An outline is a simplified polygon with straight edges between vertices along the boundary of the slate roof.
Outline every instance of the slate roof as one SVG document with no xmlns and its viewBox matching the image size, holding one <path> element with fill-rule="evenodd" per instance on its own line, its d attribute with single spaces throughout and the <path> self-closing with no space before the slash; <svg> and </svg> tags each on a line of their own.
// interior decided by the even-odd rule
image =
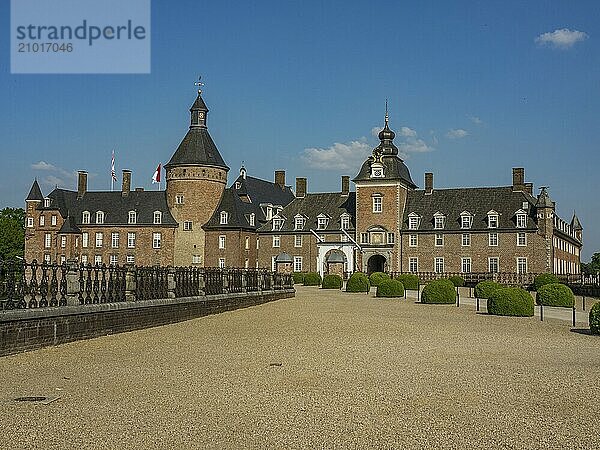
<svg viewBox="0 0 600 450">
<path fill-rule="evenodd" d="M 410 188 L 416 188 L 417 186 L 412 180 L 409 170 L 401 158 L 395 155 L 383 155 L 382 160 L 384 167 L 384 177 L 380 178 L 370 178 L 371 170 L 371 165 L 373 158 L 371 157 L 364 162 L 360 168 L 359 172 L 353 180 L 354 182 L 359 181 L 396 180 L 400 180 L 407 184 Z"/>
<path fill-rule="evenodd" d="M 341 231 L 341 220 L 340 216 L 344 213 L 350 214 L 350 222 L 348 230 L 351 231 L 355 229 L 355 222 L 356 201 L 355 192 L 351 192 L 346 197 L 337 191 L 336 193 L 310 193 L 302 198 L 296 198 L 283 209 L 279 216 L 285 218 L 282 228 L 279 232 L 294 232 L 295 222 L 294 217 L 299 214 L 305 216 L 305 225 L 302 231 L 317 230 L 318 218 L 319 214 L 324 214 L 329 217 L 328 224 L 326 228 L 317 232 L 336 231 Z M 261 227 L 260 232 L 272 232 L 272 220 Z"/>
<path fill-rule="evenodd" d="M 76 224 L 75 220 L 73 216 L 69 215 L 63 223 L 60 230 L 59 229 L 59 233 L 64 234 L 77 234 L 82 233 L 80 229 Z"/>
<path fill-rule="evenodd" d="M 516 229 L 516 211 L 523 209 L 523 202 L 527 202 L 528 208 L 523 210 L 527 213 L 526 229 L 538 229 L 535 220 L 535 210 L 536 198 L 524 192 L 513 192 L 512 186 L 505 187 L 460 188 L 452 189 L 434 189 L 432 193 L 426 195 L 424 190 L 409 191 L 403 218 L 402 229 L 408 230 L 408 214 L 415 213 L 422 217 L 418 231 L 434 231 L 434 214 L 439 211 L 446 217 L 444 229 L 439 231 L 456 231 L 461 230 L 460 214 L 466 210 L 473 215 L 473 220 L 471 230 L 488 230 L 487 213 L 492 210 L 499 213 L 498 224 L 498 229 Z"/>
<path fill-rule="evenodd" d="M 579 219 L 575 213 L 574 213 L 570 224 L 573 230 L 579 231 L 583 230 L 583 228 L 581 224 Z"/>
<path fill-rule="evenodd" d="M 74 220 L 73 226 L 82 226 L 82 214 L 85 210 L 90 212 L 90 225 L 94 225 L 96 220 L 96 211 L 104 211 L 104 225 L 128 225 L 128 212 L 134 209 L 137 213 L 137 226 L 142 225 L 160 226 L 153 224 L 155 211 L 160 211 L 162 215 L 162 225 L 177 227 L 177 223 L 169 211 L 165 191 L 132 191 L 126 196 L 122 196 L 121 191 L 88 191 L 78 200 L 76 191 L 57 188 L 48 195 L 51 200 L 51 209 L 58 209 L 62 217 L 72 216 Z"/>
<path fill-rule="evenodd" d="M 170 160 L 165 166 L 165 168 L 180 165 L 199 165 L 219 167 L 229 170 L 210 135 L 207 129 L 203 127 L 190 127 L 190 128 Z"/>
<path fill-rule="evenodd" d="M 221 201 L 210 219 L 202 228 L 207 229 L 245 229 L 254 231 L 261 227 L 266 221 L 265 212 L 260 205 L 267 204 L 285 206 L 295 198 L 289 186 L 282 188 L 275 183 L 248 176 L 244 178 L 240 176 L 229 188 L 225 189 Z M 220 224 L 220 214 L 223 210 L 228 213 L 228 222 L 225 226 Z M 251 227 L 249 218 L 251 213 L 255 213 L 255 225 Z M 250 201 L 243 201 L 243 197 L 248 197 Z"/>
<path fill-rule="evenodd" d="M 43 201 L 43 196 L 40 188 L 36 178 L 33 183 L 29 193 L 26 199 L 26 201 L 34 200 Z"/>
</svg>

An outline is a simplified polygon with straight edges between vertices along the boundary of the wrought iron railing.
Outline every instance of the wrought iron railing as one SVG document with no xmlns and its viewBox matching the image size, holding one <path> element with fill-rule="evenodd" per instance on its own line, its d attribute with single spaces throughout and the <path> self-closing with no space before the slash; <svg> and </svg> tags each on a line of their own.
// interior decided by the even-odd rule
<svg viewBox="0 0 600 450">
<path fill-rule="evenodd" d="M 135 274 L 136 285 L 135 296 L 136 300 L 147 300 L 164 298 L 168 298 L 168 269 L 163 267 L 155 266 L 151 267 L 136 267 L 134 272 Z"/>
<path fill-rule="evenodd" d="M 78 281 L 79 286 L 78 299 L 80 304 L 91 304 L 121 302 L 126 300 L 125 294 L 126 286 L 126 274 L 127 270 L 125 267 L 101 265 L 81 264 L 78 269 L 79 274 Z"/>
</svg>

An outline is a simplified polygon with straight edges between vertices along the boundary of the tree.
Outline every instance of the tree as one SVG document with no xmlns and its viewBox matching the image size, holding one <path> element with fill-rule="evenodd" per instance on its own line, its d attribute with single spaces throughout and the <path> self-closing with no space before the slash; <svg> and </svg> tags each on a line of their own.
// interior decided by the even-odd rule
<svg viewBox="0 0 600 450">
<path fill-rule="evenodd" d="M 597 274 L 600 270 L 600 252 L 597 252 L 592 255 L 591 260 L 589 263 L 583 263 L 581 264 L 582 270 L 583 273 L 590 274 Z"/>
<path fill-rule="evenodd" d="M 24 227 L 25 213 L 22 208 L 5 208 L 0 211 L 0 259 L 11 259 L 17 256 L 24 257 Z"/>
</svg>

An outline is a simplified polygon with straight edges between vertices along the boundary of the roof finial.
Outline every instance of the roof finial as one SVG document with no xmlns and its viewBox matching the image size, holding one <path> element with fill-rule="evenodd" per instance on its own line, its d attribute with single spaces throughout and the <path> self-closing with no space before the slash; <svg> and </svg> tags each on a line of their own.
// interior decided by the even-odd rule
<svg viewBox="0 0 600 450">
<path fill-rule="evenodd" d="M 386 97 L 385 104 L 385 125 L 388 125 L 389 116 L 388 115 L 388 101 Z"/>
<path fill-rule="evenodd" d="M 202 92 L 201 87 L 205 85 L 203 84 L 205 83 L 201 82 L 201 76 L 199 76 L 198 79 L 198 81 L 193 84 L 198 87 L 198 94 L 200 95 Z"/>
</svg>

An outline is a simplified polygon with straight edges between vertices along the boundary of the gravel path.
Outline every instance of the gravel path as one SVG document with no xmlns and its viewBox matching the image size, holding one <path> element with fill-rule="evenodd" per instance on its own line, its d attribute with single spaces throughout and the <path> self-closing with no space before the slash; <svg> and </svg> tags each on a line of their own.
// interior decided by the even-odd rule
<svg viewBox="0 0 600 450">
<path fill-rule="evenodd" d="M 419 305 L 410 300 L 377 299 L 363 294 L 350 294 L 300 287 L 296 298 L 161 327 L 73 343 L 17 355 L 0 358 L 0 448 L 78 448 L 234 448 L 332 448 L 555 449 L 600 449 L 600 338 L 570 331 L 568 324 L 559 320 L 539 322 L 538 318 L 505 318 L 476 314 L 472 306 Z M 12 398 L 29 395 L 60 396 L 50 404 L 13 402 Z"/>
</svg>

